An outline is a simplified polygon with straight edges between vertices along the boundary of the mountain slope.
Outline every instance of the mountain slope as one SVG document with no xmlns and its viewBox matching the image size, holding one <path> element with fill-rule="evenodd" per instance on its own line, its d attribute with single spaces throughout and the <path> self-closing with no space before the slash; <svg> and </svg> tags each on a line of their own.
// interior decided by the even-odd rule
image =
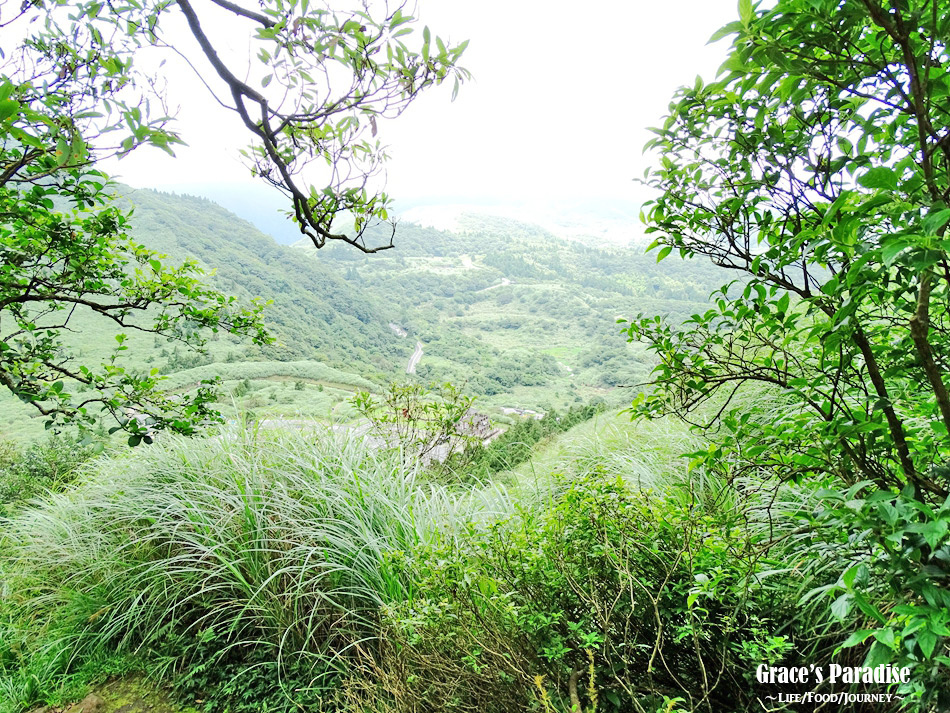
<svg viewBox="0 0 950 713">
<path fill-rule="evenodd" d="M 135 206 L 132 223 L 135 232 L 147 245 L 177 258 L 192 257 L 215 271 L 214 282 L 220 289 L 245 299 L 260 297 L 275 302 L 267 314 L 267 323 L 278 339 L 278 346 L 259 353 L 247 353 L 251 358 L 309 359 L 360 371 L 391 371 L 409 355 L 387 327 L 388 317 L 384 312 L 381 301 L 342 279 L 338 271 L 305 259 L 300 253 L 277 244 L 253 226 L 206 199 L 135 189 L 123 193 Z"/>
<path fill-rule="evenodd" d="M 122 187 L 120 200 L 133 207 L 133 232 L 143 243 L 178 260 L 193 258 L 214 273 L 210 279 L 218 288 L 247 301 L 257 297 L 273 301 L 265 316 L 278 344 L 264 348 L 252 347 L 226 335 L 211 340 L 208 355 L 195 355 L 149 335 L 130 333 L 124 358 L 133 369 L 158 367 L 163 374 L 186 371 L 221 377 L 230 391 L 222 406 L 230 415 L 247 410 L 260 418 L 345 417 L 352 412 L 345 406 L 353 386 L 410 378 L 454 382 L 480 397 L 480 406 L 504 420 L 503 410 L 515 407 L 546 411 L 598 399 L 622 405 L 634 395 L 627 387 L 646 380 L 650 361 L 637 345 L 628 345 L 616 321 L 643 311 L 680 319 L 704 308 L 705 297 L 723 277 L 708 264 L 670 260 L 659 263 L 638 249 L 595 247 L 555 237 L 536 226 L 496 217 L 463 216 L 455 233 L 405 223 L 398 225 L 395 249 L 368 256 L 346 245 L 332 244 L 317 252 L 307 243 L 286 247 L 207 199 Z M 70 346 L 86 360 L 101 359 L 115 335 L 114 326 L 81 316 Z M 18 435 L 38 430 L 41 423 L 24 417 L 31 413 L 4 397 L 0 403 L 0 433 Z M 404 373 L 417 341 L 424 353 L 413 377 Z M 169 385 L 192 383 L 186 374 Z M 277 362 L 295 362 L 292 368 L 276 368 Z"/>
</svg>

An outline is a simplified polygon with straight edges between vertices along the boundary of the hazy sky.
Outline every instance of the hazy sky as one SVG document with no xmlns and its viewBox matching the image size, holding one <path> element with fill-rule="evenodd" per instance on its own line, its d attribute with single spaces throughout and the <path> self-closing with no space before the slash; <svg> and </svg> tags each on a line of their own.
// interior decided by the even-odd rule
<svg viewBox="0 0 950 713">
<path fill-rule="evenodd" d="M 711 78 L 724 57 L 728 42 L 706 46 L 709 35 L 736 16 L 735 0 L 589 0 L 585 2 L 509 0 L 419 0 L 416 16 L 434 32 L 455 42 L 470 39 L 462 64 L 475 75 L 453 104 L 450 85 L 433 89 L 398 119 L 380 126 L 380 136 L 390 147 L 388 191 L 397 199 L 501 200 L 530 198 L 589 198 L 638 199 L 633 178 L 641 175 L 646 164 L 640 152 L 649 135 L 645 128 L 658 123 L 675 88 L 701 75 Z M 197 186 L 252 181 L 237 152 L 247 139 L 236 118 L 213 103 L 199 83 L 187 73 L 171 68 L 168 76 L 179 129 L 190 146 L 179 148 L 177 161 L 149 148 L 106 167 L 124 181 L 138 187 L 183 188 L 198 193 Z"/>
</svg>

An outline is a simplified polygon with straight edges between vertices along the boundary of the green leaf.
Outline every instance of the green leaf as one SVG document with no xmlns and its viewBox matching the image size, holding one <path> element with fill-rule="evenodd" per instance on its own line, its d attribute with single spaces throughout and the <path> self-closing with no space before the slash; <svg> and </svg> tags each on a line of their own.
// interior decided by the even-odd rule
<svg viewBox="0 0 950 713">
<path fill-rule="evenodd" d="M 942 541 L 946 536 L 948 532 L 948 524 L 946 520 L 942 519 L 925 523 L 921 529 L 921 533 L 931 549 L 935 549 Z"/>
<path fill-rule="evenodd" d="M 746 73 L 750 70 L 748 64 L 742 60 L 739 56 L 733 54 L 723 62 L 717 71 L 717 74 L 721 74 L 726 71 L 741 73 Z"/>
<path fill-rule="evenodd" d="M 738 11 L 741 22 L 747 28 L 753 17 L 753 9 L 751 0 L 738 0 Z"/>
<path fill-rule="evenodd" d="M 887 623 L 885 618 L 875 606 L 869 601 L 865 595 L 859 592 L 852 592 L 854 601 L 865 615 L 872 618 L 882 625 Z"/>
<path fill-rule="evenodd" d="M 889 647 L 893 648 L 895 641 L 895 633 L 893 629 L 889 628 L 885 628 L 874 632 L 874 636 L 877 641 Z"/>
<path fill-rule="evenodd" d="M 852 633 L 839 648 L 849 648 L 863 643 L 870 637 L 876 633 L 876 631 L 872 629 L 862 629 Z"/>
<path fill-rule="evenodd" d="M 882 249 L 882 258 L 885 265 L 889 267 L 893 265 L 900 253 L 904 251 L 909 245 L 908 241 L 901 239 L 889 239 Z"/>
<path fill-rule="evenodd" d="M 781 313 L 787 313 L 790 305 L 790 296 L 786 291 L 778 301 L 776 305 L 777 310 Z"/>
<path fill-rule="evenodd" d="M 869 574 L 867 566 L 862 563 L 853 566 L 846 570 L 842 577 L 845 586 L 851 588 L 856 585 L 861 586 L 866 585 L 869 578 Z"/>
<path fill-rule="evenodd" d="M 950 220 L 950 209 L 943 209 L 930 214 L 923 220 L 922 226 L 925 234 L 936 234 L 940 228 L 944 227 Z"/>
<path fill-rule="evenodd" d="M 845 593 L 838 597 L 833 603 L 831 607 L 831 613 L 840 620 L 846 619 L 852 608 L 852 595 L 849 593 Z"/>
<path fill-rule="evenodd" d="M 858 179 L 858 184 L 866 188 L 888 190 L 896 190 L 898 185 L 898 175 L 890 168 L 883 166 L 879 166 L 870 169 Z"/>
<path fill-rule="evenodd" d="M 915 639 L 924 655 L 927 659 L 931 658 L 937 642 L 937 635 L 928 629 L 923 629 L 917 633 Z"/>
<path fill-rule="evenodd" d="M 5 121 L 19 111 L 20 107 L 20 103 L 15 100 L 9 99 L 0 100 L 0 121 Z"/>
<path fill-rule="evenodd" d="M 890 662 L 894 655 L 893 651 L 890 647 L 883 644 L 876 640 L 871 647 L 865 659 L 864 665 L 872 668 Z"/>
</svg>

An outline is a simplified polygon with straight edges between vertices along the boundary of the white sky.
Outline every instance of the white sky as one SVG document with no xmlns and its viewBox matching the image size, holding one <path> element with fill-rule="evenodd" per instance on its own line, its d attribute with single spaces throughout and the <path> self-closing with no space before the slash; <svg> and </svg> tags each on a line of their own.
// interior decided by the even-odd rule
<svg viewBox="0 0 950 713">
<path fill-rule="evenodd" d="M 452 199 L 462 201 L 585 198 L 640 200 L 633 178 L 641 176 L 646 165 L 641 148 L 650 136 L 645 127 L 658 124 L 676 87 L 693 81 L 697 73 L 712 79 L 727 50 L 728 40 L 707 47 L 709 35 L 736 16 L 735 0 L 592 0 L 582 3 L 559 0 L 419 0 L 416 16 L 436 34 L 454 41 L 471 40 L 461 64 L 474 73 L 474 81 L 464 86 L 453 104 L 449 85 L 432 89 L 398 119 L 380 126 L 380 137 L 390 148 L 388 191 L 396 200 Z M 143 149 L 105 168 L 130 185 L 201 192 L 200 187 L 253 181 L 237 154 L 248 139 L 234 115 L 219 108 L 195 80 L 169 63 L 166 67 L 180 132 L 190 146 L 177 148 L 177 160 L 153 149 Z"/>
</svg>

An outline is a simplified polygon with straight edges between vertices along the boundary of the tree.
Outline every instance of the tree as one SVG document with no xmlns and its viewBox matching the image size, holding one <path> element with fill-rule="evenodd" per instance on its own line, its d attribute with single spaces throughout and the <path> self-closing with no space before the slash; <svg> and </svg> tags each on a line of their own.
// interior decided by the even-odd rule
<svg viewBox="0 0 950 713">
<path fill-rule="evenodd" d="M 642 314 L 626 328 L 631 339 L 645 340 L 656 355 L 655 389 L 634 403 L 636 413 L 649 416 L 670 413 L 720 428 L 697 462 L 737 475 L 748 473 L 835 485 L 819 516 L 853 535 L 842 548 L 850 558 L 839 582 L 824 593 L 837 595 L 837 612 L 864 624 L 848 646 L 870 642 L 869 662 L 892 660 L 918 667 L 921 700 L 936 701 L 939 676 L 946 676 L 945 637 L 949 635 L 950 519 L 950 401 L 945 380 L 950 356 L 950 242 L 945 235 L 950 218 L 950 57 L 945 40 L 950 29 L 950 3 L 937 0 L 780 0 L 768 8 L 739 0 L 740 17 L 713 37 L 737 36 L 716 82 L 681 89 L 650 146 L 658 152 L 658 165 L 645 180 L 660 192 L 645 214 L 660 260 L 674 251 L 687 258 L 705 257 L 739 277 L 713 295 L 714 307 L 675 326 Z M 732 398 L 748 384 L 764 384 L 776 394 L 770 413 L 763 415 L 733 405 Z"/>
<path fill-rule="evenodd" d="M 92 423 L 103 410 L 116 418 L 135 444 L 154 429 L 169 428 L 187 433 L 212 416 L 210 385 L 185 398 L 161 392 L 158 373 L 132 374 L 116 362 L 126 337 L 120 334 L 113 355 L 101 366 L 81 364 L 63 337 L 83 312 L 114 322 L 120 328 L 146 331 L 201 348 L 205 329 L 223 329 L 265 343 L 259 305 L 243 308 L 205 284 L 202 272 L 192 261 L 176 263 L 136 242 L 127 234 L 127 214 L 113 205 L 108 178 L 95 166 L 105 155 L 123 155 L 148 143 L 172 153 L 181 140 L 168 119 L 159 75 L 138 69 L 136 55 L 146 45 L 182 56 L 194 67 L 203 58 L 214 74 L 204 80 L 225 88 L 216 98 L 240 116 L 253 142 L 246 152 L 254 172 L 286 193 L 300 229 L 318 247 L 337 239 L 370 253 L 393 245 L 365 245 L 366 227 L 387 218 L 388 197 L 368 189 L 386 156 L 377 136 L 377 119 L 398 114 L 426 88 L 450 78 L 457 84 L 469 75 L 454 65 L 465 45 L 451 47 L 424 28 L 420 49 L 412 50 L 405 43 L 413 18 L 384 6 L 376 20 L 364 6 L 341 12 L 308 0 L 267 0 L 250 9 L 226 0 L 203 3 L 133 0 L 122 5 L 78 0 L 39 0 L 22 4 L 19 15 L 3 25 L 20 25 L 25 39 L 0 67 L 0 311 L 4 333 L 0 348 L 0 383 L 51 419 Z M 214 26 L 226 17 L 247 27 L 257 54 L 250 68 L 228 65 L 202 21 L 206 15 Z M 345 212 L 354 219 L 352 232 L 338 232 L 333 221 Z M 182 19 L 188 40 L 164 27 Z"/>
<path fill-rule="evenodd" d="M 379 399 L 366 391 L 357 392 L 351 402 L 359 414 L 369 422 L 370 435 L 386 446 L 401 449 L 408 463 L 421 462 L 444 475 L 450 467 L 460 468 L 468 463 L 490 429 L 487 417 L 481 416 L 471 409 L 474 399 L 450 383 L 432 383 L 427 387 L 417 383 L 400 384 L 393 381 Z M 458 456 L 450 461 L 453 454 Z"/>
</svg>

